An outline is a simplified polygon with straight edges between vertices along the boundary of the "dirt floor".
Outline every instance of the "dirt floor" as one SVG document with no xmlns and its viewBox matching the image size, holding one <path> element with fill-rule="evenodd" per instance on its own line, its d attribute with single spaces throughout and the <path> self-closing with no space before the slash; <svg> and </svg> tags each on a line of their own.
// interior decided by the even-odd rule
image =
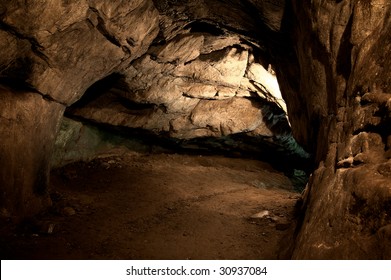
<svg viewBox="0 0 391 280">
<path fill-rule="evenodd" d="M 53 209 L 39 217 L 27 221 L 17 227 L 3 226 L 0 235 L 1 259 L 275 259 L 288 257 L 286 248 L 295 227 L 294 214 L 295 206 L 300 196 L 295 192 L 288 178 L 273 169 L 266 163 L 255 160 L 214 156 L 180 155 L 175 154 L 141 154 L 133 152 L 114 151 L 87 163 L 75 163 L 52 172 L 52 190 Z"/>
</svg>

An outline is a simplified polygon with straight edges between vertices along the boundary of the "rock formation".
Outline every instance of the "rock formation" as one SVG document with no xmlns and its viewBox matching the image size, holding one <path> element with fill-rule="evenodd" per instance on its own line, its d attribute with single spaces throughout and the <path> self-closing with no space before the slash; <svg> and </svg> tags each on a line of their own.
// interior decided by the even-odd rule
<svg viewBox="0 0 391 280">
<path fill-rule="evenodd" d="M 111 88 L 103 91 L 99 97 L 94 98 L 102 87 L 98 85 L 89 93 L 94 99 L 86 104 L 82 104 L 70 110 L 71 115 L 101 123 L 130 128 L 140 128 L 180 139 L 190 139 L 198 137 L 219 137 L 244 132 L 251 132 L 261 136 L 270 137 L 274 135 L 263 119 L 267 117 L 261 110 L 267 111 L 266 101 L 275 102 L 285 109 L 285 104 L 281 97 L 276 78 L 260 64 L 255 62 L 249 46 L 242 44 L 237 36 L 224 36 L 216 37 L 208 34 L 194 33 L 195 34 L 178 35 L 165 45 L 152 46 L 147 54 L 132 62 L 130 66 L 110 79 L 117 79 Z"/>
<path fill-rule="evenodd" d="M 391 35 L 390 2 L 382 0 L 360 1 L 316 1 L 303 5 L 298 2 L 293 4 L 292 28 L 290 32 L 295 38 L 294 47 L 298 64 L 291 64 L 292 71 L 284 71 L 285 82 L 281 83 L 287 102 L 295 134 L 297 138 L 315 153 L 318 166 L 310 180 L 305 201 L 306 209 L 293 257 L 300 258 L 390 258 L 391 188 L 390 165 L 390 144 L 391 124 L 390 114 L 391 94 L 390 73 Z M 300 102 L 292 100 L 295 94 L 300 96 Z"/>
<path fill-rule="evenodd" d="M 68 112 L 72 115 L 111 125 L 149 130 L 182 139 L 210 136 L 217 137 L 240 133 L 268 137 L 275 133 L 264 122 L 264 102 L 271 101 L 286 109 L 280 97 L 272 97 L 276 86 L 268 78 L 267 68 L 270 63 L 277 76 L 295 138 L 313 154 L 316 167 L 310 179 L 304 197 L 303 218 L 297 229 L 297 239 L 292 252 L 293 258 L 391 258 L 391 91 L 390 87 L 391 23 L 391 7 L 387 0 L 355 0 L 333 1 L 316 0 L 296 1 L 273 0 L 219 1 L 160 0 L 110 1 L 97 0 L 67 1 L 7 1 L 0 2 L 0 132 L 2 139 L 0 146 L 0 210 L 3 217 L 32 215 L 51 203 L 47 195 L 50 156 L 64 110 L 79 100 Z"/>
<path fill-rule="evenodd" d="M 139 0 L 129 2 L 115 1 L 109 4 L 104 1 L 42 1 L 38 3 L 30 1 L 3 1 L 0 5 L 0 69 L 1 83 L 8 86 L 1 89 L 1 100 L 8 100 L 0 105 L 0 125 L 2 140 L 0 148 L 2 172 L 0 183 L 2 187 L 0 201 L 2 215 L 21 216 L 34 214 L 43 209 L 32 205 L 41 204 L 40 200 L 47 201 L 47 185 L 49 170 L 50 155 L 61 117 L 65 108 L 80 98 L 91 84 L 107 76 L 118 68 L 143 54 L 159 31 L 158 25 L 159 15 L 152 2 Z"/>
</svg>

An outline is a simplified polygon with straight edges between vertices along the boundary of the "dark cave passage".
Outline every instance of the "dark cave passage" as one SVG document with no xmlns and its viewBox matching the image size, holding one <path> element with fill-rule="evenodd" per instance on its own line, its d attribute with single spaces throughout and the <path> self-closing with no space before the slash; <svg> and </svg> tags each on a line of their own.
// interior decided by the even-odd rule
<svg viewBox="0 0 391 280">
<path fill-rule="evenodd" d="M 391 139 L 389 125 L 391 121 L 391 82 L 390 5 L 383 0 L 309 1 L 219 1 L 158 0 L 134 1 L 44 1 L 37 3 L 18 1 L 1 1 L 0 8 L 0 205 L 1 250 L 8 256 L 45 257 L 104 258 L 227 258 L 220 252 L 225 251 L 238 258 L 349 259 L 390 259 Z M 167 255 L 151 255 L 153 237 L 142 240 L 143 233 L 156 233 L 155 229 L 164 232 L 160 249 Z M 180 254 L 192 250 L 185 246 L 186 238 L 200 241 L 200 235 L 209 244 L 204 252 Z M 120 236 L 109 228 L 135 239 L 128 251 L 117 250 Z M 230 230 L 226 232 L 227 243 L 215 237 L 221 228 L 237 228 L 238 236 Z M 163 245 L 177 241 L 184 246 L 179 252 L 165 250 Z M 259 245 L 269 243 L 282 245 L 259 254 Z M 181 233 L 181 229 L 204 223 L 209 230 L 187 230 Z M 149 197 L 156 194 L 155 212 L 149 213 Z M 89 236 L 96 236 L 97 246 L 78 242 L 89 240 Z M 264 200 L 267 196 L 280 198 L 280 204 Z M 240 253 L 232 244 L 249 249 Z M 49 249 L 52 245 L 62 249 L 59 253 Z M 160 165 L 172 171 L 156 170 Z M 140 220 L 132 215 L 146 214 Z M 89 218 L 97 222 L 96 227 L 90 223 Z M 169 178 L 176 177 L 181 186 Z M 191 219 L 177 220 L 188 215 Z M 177 230 L 175 237 L 170 230 Z"/>
</svg>

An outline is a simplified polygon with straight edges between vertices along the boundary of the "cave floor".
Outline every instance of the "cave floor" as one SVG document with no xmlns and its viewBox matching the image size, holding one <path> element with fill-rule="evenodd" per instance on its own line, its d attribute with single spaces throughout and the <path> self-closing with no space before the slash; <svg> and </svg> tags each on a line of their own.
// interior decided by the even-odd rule
<svg viewBox="0 0 391 280">
<path fill-rule="evenodd" d="M 295 226 L 294 210 L 300 195 L 294 191 L 289 179 L 266 163 L 254 160 L 216 156 L 165 154 L 144 154 L 114 150 L 90 162 L 74 163 L 52 172 L 51 187 L 53 206 L 49 211 L 16 227 L 3 226 L 1 230 L 1 259 L 272 259 L 287 258 L 287 248 Z"/>
</svg>

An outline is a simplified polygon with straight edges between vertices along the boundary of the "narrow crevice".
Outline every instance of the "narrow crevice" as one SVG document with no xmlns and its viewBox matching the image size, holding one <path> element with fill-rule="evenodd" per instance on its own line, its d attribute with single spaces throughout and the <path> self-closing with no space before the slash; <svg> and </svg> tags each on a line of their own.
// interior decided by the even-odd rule
<svg viewBox="0 0 391 280">
<path fill-rule="evenodd" d="M 3 22 L 4 21 L 0 21 L 0 29 L 10 33 L 16 37 L 20 39 L 27 40 L 29 41 L 31 45 L 36 46 L 40 48 L 44 48 L 37 42 L 36 38 L 27 36 L 19 32 L 18 32 L 16 28 Z"/>
<path fill-rule="evenodd" d="M 0 84 L 1 84 L 13 89 L 14 91 L 21 92 L 29 92 L 34 93 L 40 95 L 43 99 L 47 101 L 56 103 L 65 106 L 63 107 L 67 106 L 67 104 L 58 100 L 47 94 L 45 94 L 39 91 L 26 82 L 21 80 L 8 77 L 7 78 L 3 77 L 0 77 Z"/>
<path fill-rule="evenodd" d="M 225 35 L 225 31 L 221 29 L 218 24 L 214 24 L 209 22 L 203 21 L 194 21 L 184 26 L 184 30 L 188 29 L 191 33 L 206 33 L 210 34 L 214 36 L 221 36 Z"/>
<path fill-rule="evenodd" d="M 109 32 L 105 25 L 104 19 L 101 17 L 98 10 L 94 8 L 90 7 L 90 10 L 95 14 L 96 14 L 98 20 L 98 24 L 96 27 L 96 28 L 107 40 L 113 44 L 118 47 L 120 47 L 122 46 L 119 40 L 114 35 Z"/>
<path fill-rule="evenodd" d="M 361 128 L 356 130 L 351 134 L 354 135 L 354 136 L 364 132 L 369 133 L 374 133 L 380 135 L 384 144 L 385 149 L 387 149 L 387 140 L 389 136 L 390 135 L 391 135 L 391 119 L 383 121 L 381 123 L 377 125 L 369 124 L 363 125 L 365 126 Z"/>
</svg>

